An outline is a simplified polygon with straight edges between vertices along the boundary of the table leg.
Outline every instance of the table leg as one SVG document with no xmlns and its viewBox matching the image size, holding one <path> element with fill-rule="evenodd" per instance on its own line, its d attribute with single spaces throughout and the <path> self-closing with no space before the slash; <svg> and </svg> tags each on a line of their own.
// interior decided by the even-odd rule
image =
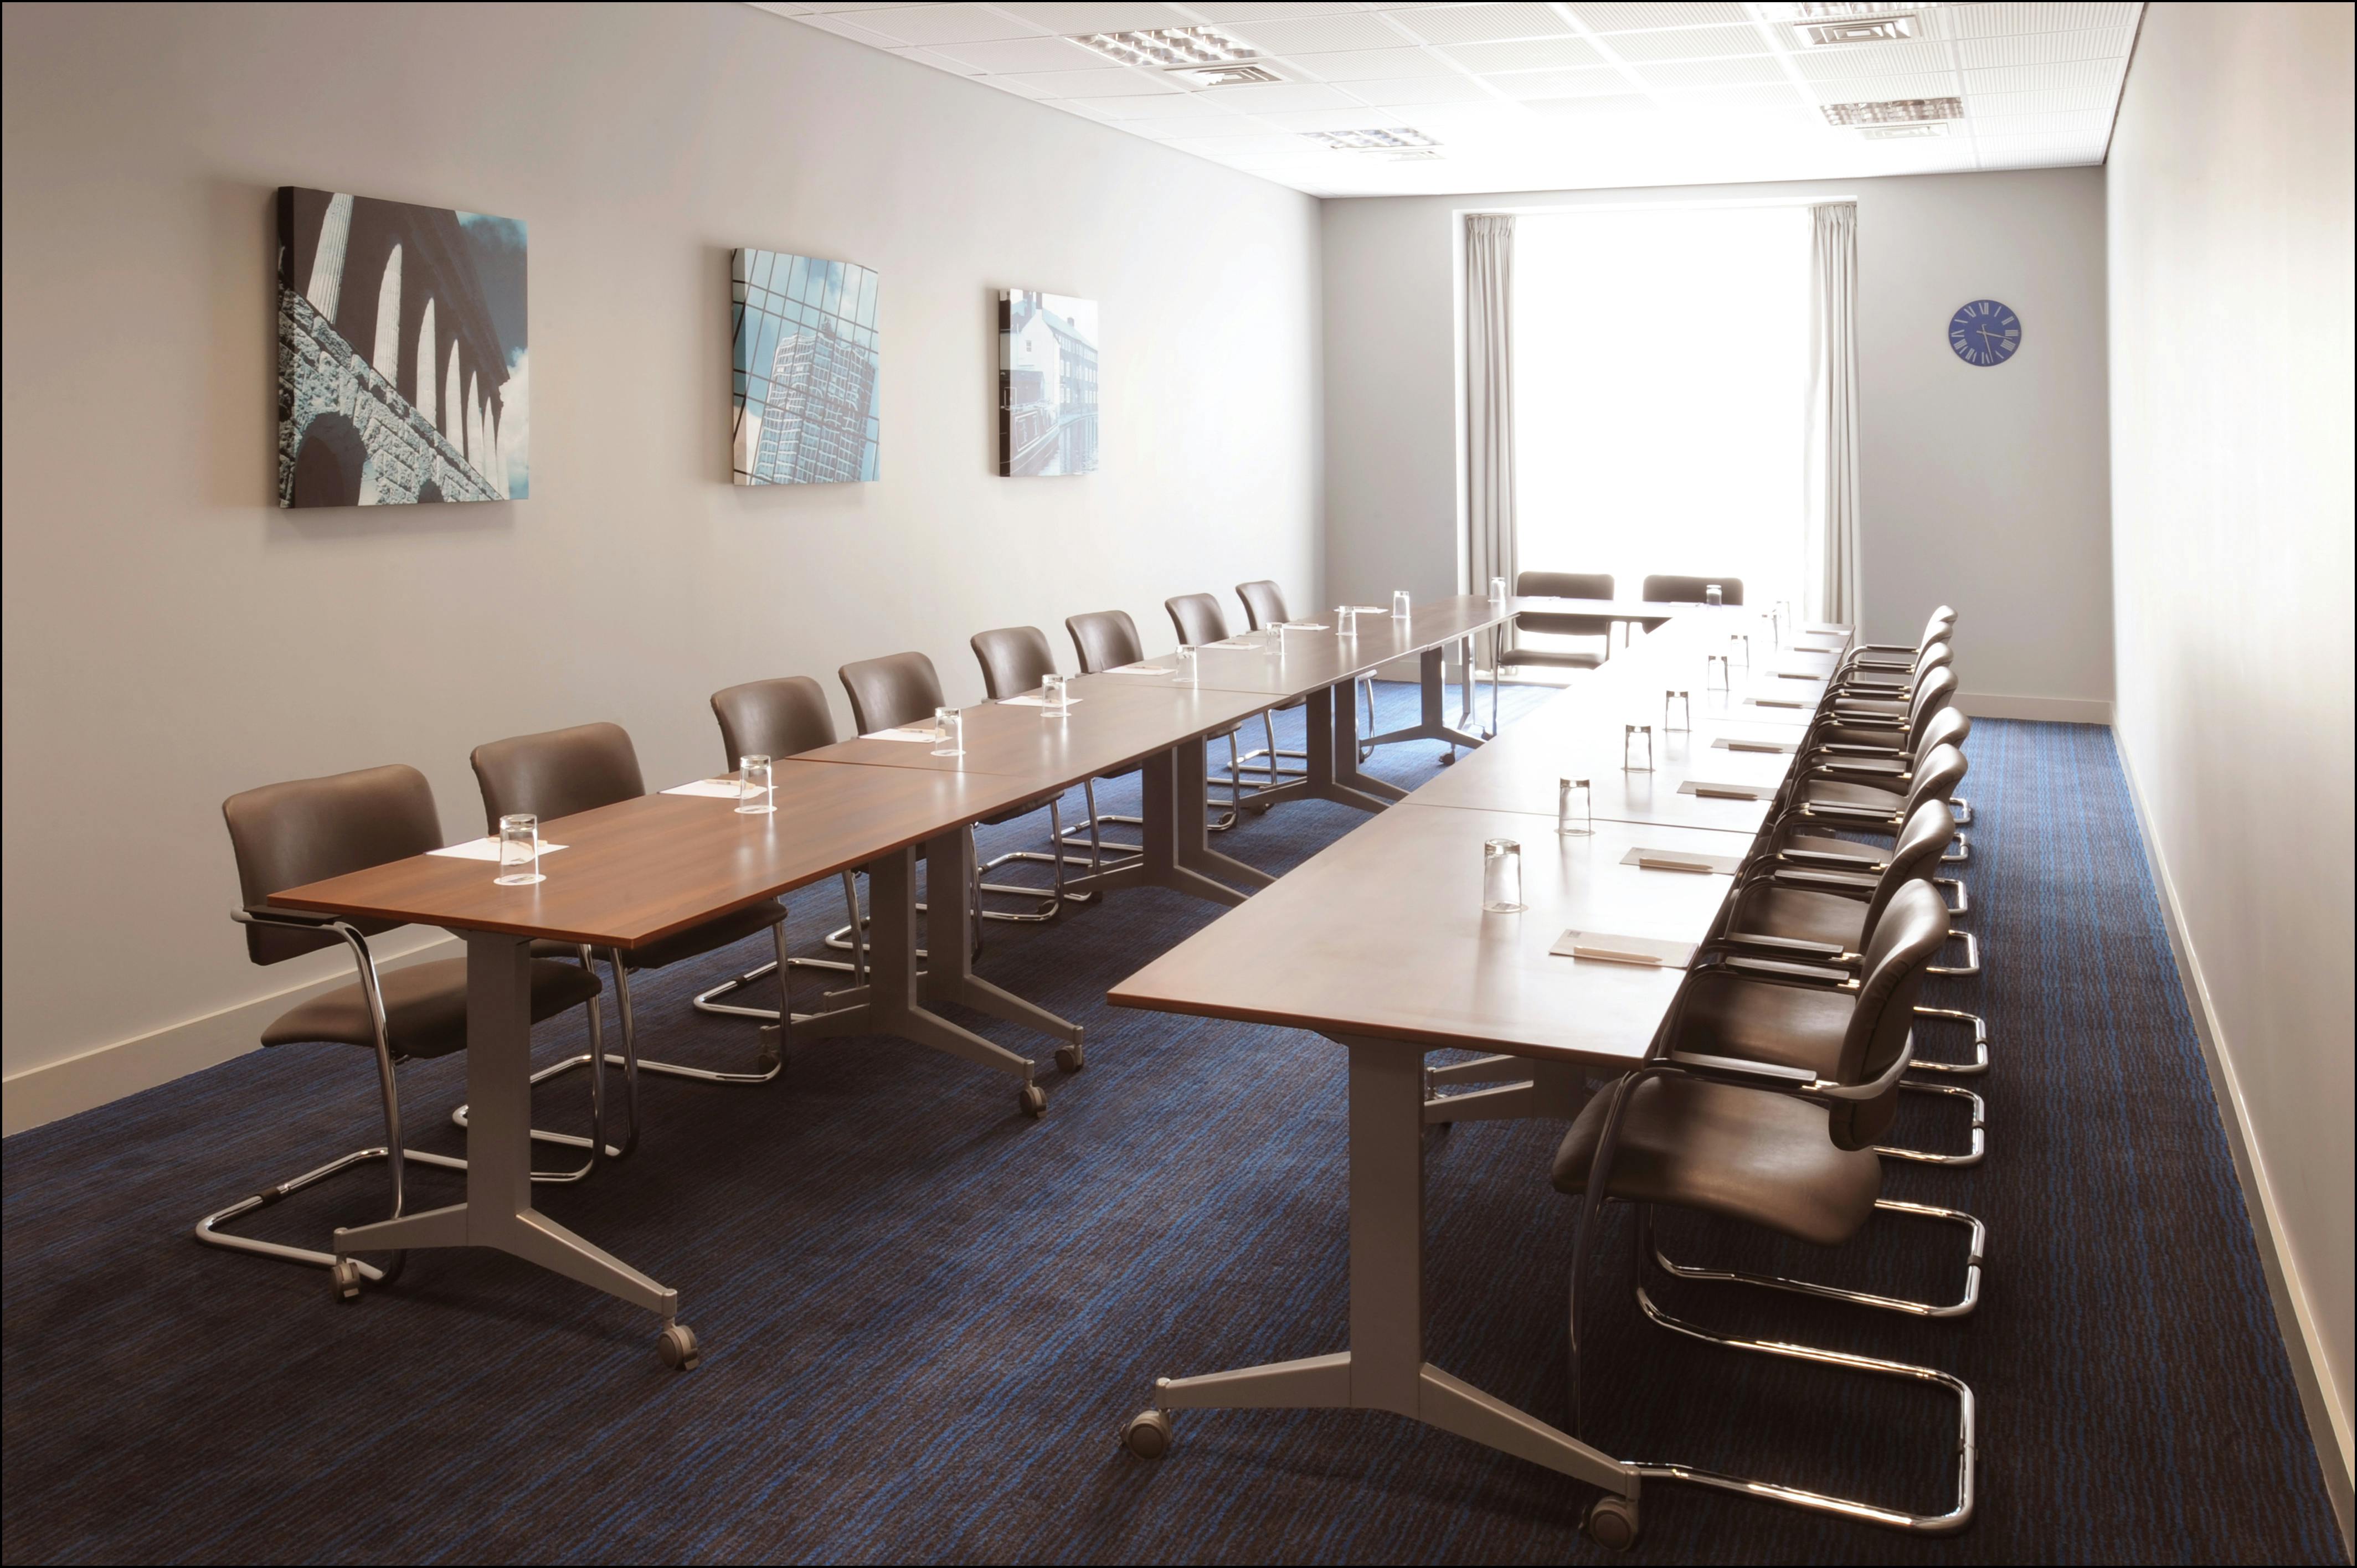
<svg viewBox="0 0 2357 1568">
<path fill-rule="evenodd" d="M 1306 777 L 1255 792 L 1245 800 L 1246 808 L 1258 811 L 1295 799 L 1322 799 L 1372 812 L 1385 809 L 1392 800 L 1405 797 L 1406 791 L 1359 772 L 1354 682 L 1347 681 L 1308 694 L 1303 705 L 1308 729 Z"/>
<path fill-rule="evenodd" d="M 1045 1110 L 1045 1095 L 1033 1084 L 1033 1061 L 949 1020 L 924 1004 L 929 1002 L 953 1002 L 1065 1041 L 1059 1061 L 1077 1066 L 1083 1028 L 972 974 L 968 932 L 972 913 L 970 829 L 961 829 L 927 842 L 927 915 L 931 937 L 927 969 L 918 970 L 914 848 L 904 848 L 868 865 L 870 896 L 868 983 L 860 1000 L 793 1025 L 804 1039 L 887 1034 L 1001 1071 L 1019 1079 L 1018 1106 L 1034 1116 Z"/>
<path fill-rule="evenodd" d="M 1368 744 L 1380 745 L 1419 739 L 1440 741 L 1470 750 L 1483 744 L 1481 737 L 1447 723 L 1445 704 L 1445 647 L 1425 650 L 1420 657 L 1420 718 L 1415 725 L 1373 736 Z"/>
<path fill-rule="evenodd" d="M 1384 801 L 1405 799 L 1407 790 L 1361 771 L 1358 713 L 1351 684 L 1334 687 L 1330 693 L 1331 768 L 1336 784 Z"/>
<path fill-rule="evenodd" d="M 468 1124 L 467 1199 L 458 1205 L 335 1231 L 336 1254 L 462 1246 L 494 1247 L 662 1316 L 666 1327 L 666 1359 L 682 1366 L 694 1365 L 694 1337 L 676 1325 L 677 1294 L 534 1210 L 531 1178 L 530 940 L 500 933 L 468 932 Z M 673 1334 L 683 1337 L 681 1359 L 667 1347 Z"/>
<path fill-rule="evenodd" d="M 1144 848 L 1135 859 L 1091 875 L 1065 880 L 1067 896 L 1131 886 L 1161 886 L 1230 907 L 1243 903 L 1245 896 L 1206 874 L 1208 869 L 1232 870 L 1241 879 L 1265 879 L 1263 873 L 1208 849 L 1204 805 L 1207 789 L 1204 781 L 1205 742 L 1200 737 L 1144 759 L 1140 765 Z"/>
<path fill-rule="evenodd" d="M 1423 1359 L 1426 1330 L 1423 1188 L 1424 1077 L 1421 1048 L 1394 1041 L 1345 1037 L 1350 1055 L 1350 1350 L 1215 1374 L 1157 1381 L 1152 1409 L 1133 1420 L 1126 1438 L 1138 1453 L 1159 1453 L 1169 1436 L 1168 1412 L 1191 1409 L 1346 1408 L 1394 1411 L 1633 1499 L 1639 1488 L 1639 1471 L 1433 1366 Z"/>
</svg>

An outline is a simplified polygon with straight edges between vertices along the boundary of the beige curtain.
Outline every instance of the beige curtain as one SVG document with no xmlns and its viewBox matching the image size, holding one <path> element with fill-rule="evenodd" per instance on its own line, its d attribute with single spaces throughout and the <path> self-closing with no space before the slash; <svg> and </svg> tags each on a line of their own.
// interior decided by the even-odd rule
<svg viewBox="0 0 2357 1568">
<path fill-rule="evenodd" d="M 1467 219 L 1466 247 L 1467 441 L 1467 591 L 1485 595 L 1492 577 L 1504 577 L 1511 588 L 1516 575 L 1511 304 L 1512 289 L 1513 219 L 1510 216 L 1475 215 Z"/>
<path fill-rule="evenodd" d="M 1856 209 L 1854 202 L 1813 206 L 1812 348 L 1806 510 L 1808 614 L 1820 620 L 1856 626 L 1860 618 L 1856 333 L 1857 275 Z"/>
</svg>

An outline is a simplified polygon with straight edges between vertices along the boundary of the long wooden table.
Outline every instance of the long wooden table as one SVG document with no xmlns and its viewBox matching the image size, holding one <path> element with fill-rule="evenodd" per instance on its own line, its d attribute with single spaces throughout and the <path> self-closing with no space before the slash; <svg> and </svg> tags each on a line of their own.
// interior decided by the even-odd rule
<svg viewBox="0 0 2357 1568">
<path fill-rule="evenodd" d="M 1456 1378 L 1426 1359 L 1423 1134 L 1428 1121 L 1577 1112 L 1586 1074 L 1620 1075 L 1643 1059 L 1684 972 L 1555 957 L 1548 950 L 1566 929 L 1702 941 L 1719 920 L 1731 879 L 1626 865 L 1631 847 L 1740 854 L 1769 810 L 1766 801 L 1699 800 L 1674 789 L 1682 779 L 1749 777 L 1770 794 L 1792 762 L 1789 751 L 1730 753 L 1717 742 L 1797 739 L 1798 729 L 1757 719 L 1740 698 L 1769 671 L 1729 682 L 1735 698 L 1692 727 L 1655 730 L 1652 772 L 1631 771 L 1620 753 L 1665 691 L 1705 689 L 1704 675 L 1734 630 L 1754 630 L 1753 662 L 1774 638 L 1738 613 L 1715 608 L 1680 614 L 1535 715 L 1121 983 L 1109 995 L 1119 1005 L 1284 1026 L 1318 1033 L 1345 1049 L 1349 1086 L 1350 1311 L 1347 1348 L 1302 1359 L 1156 1381 L 1152 1405 L 1131 1423 L 1132 1444 L 1149 1453 L 1168 1441 L 1168 1412 L 1216 1408 L 1350 1408 L 1391 1410 L 1633 1498 L 1639 1469 Z M 1502 835 L 1522 843 L 1523 913 L 1483 910 L 1481 844 Z M 1525 1080 L 1500 1090 L 1436 1099 L 1426 1055 L 1441 1047 L 1484 1052 L 1467 1079 L 1496 1079 L 1504 1060 Z M 1586 776 L 1598 794 L 1594 832 L 1571 838 L 1557 834 L 1555 791 L 1563 776 Z M 1770 650 L 1816 683 L 1834 656 Z"/>
</svg>

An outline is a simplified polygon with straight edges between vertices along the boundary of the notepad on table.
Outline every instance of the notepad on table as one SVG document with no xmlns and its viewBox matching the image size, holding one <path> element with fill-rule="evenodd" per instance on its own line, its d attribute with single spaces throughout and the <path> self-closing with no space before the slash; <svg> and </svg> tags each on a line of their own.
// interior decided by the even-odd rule
<svg viewBox="0 0 2357 1568">
<path fill-rule="evenodd" d="M 1764 788 L 1739 784 L 1709 782 L 1688 779 L 1678 785 L 1679 792 L 1707 799 L 1718 799 L 1758 801 L 1766 799 L 1771 791 Z"/>
<path fill-rule="evenodd" d="M 912 743 L 933 743 L 939 738 L 936 731 L 931 728 L 896 727 L 865 734 L 858 737 L 862 739 Z"/>
<path fill-rule="evenodd" d="M 1257 647 L 1262 645 L 1248 639 L 1237 637 L 1231 637 L 1221 640 L 1202 645 L 1207 648 L 1215 649 L 1241 650 Z"/>
<path fill-rule="evenodd" d="M 1555 956 L 1649 967 L 1685 968 L 1690 964 L 1695 949 L 1693 944 L 1634 936 L 1566 930 L 1549 951 Z"/>
<path fill-rule="evenodd" d="M 1793 699 L 1755 697 L 1744 699 L 1750 705 L 1784 709 L 1800 709 L 1807 706 L 1807 703 Z"/>
<path fill-rule="evenodd" d="M 1735 752 L 1787 755 L 1796 750 L 1795 743 L 1721 737 L 1711 742 L 1713 746 Z"/>
<path fill-rule="evenodd" d="M 1005 705 L 1023 705 L 1045 708 L 1047 702 L 1042 694 L 1031 693 L 1001 700 Z M 1075 705 L 1085 699 L 1067 695 L 1066 702 L 1068 705 Z"/>
<path fill-rule="evenodd" d="M 428 854 L 495 863 L 500 860 L 500 841 L 495 837 L 486 837 L 429 851 Z M 537 844 L 538 854 L 544 855 L 564 850 L 568 846 L 544 842 Z"/>
<path fill-rule="evenodd" d="M 1706 853 L 1639 847 L 1629 850 L 1622 857 L 1621 864 L 1636 865 L 1643 869 L 1700 874 L 1733 875 L 1742 865 L 1741 856 L 1710 854 Z"/>
<path fill-rule="evenodd" d="M 1157 663 L 1142 661 L 1112 668 L 1104 672 L 1113 674 L 1134 675 L 1169 675 L 1173 672 L 1170 667 Z"/>
<path fill-rule="evenodd" d="M 700 779 L 662 790 L 663 794 L 733 800 L 742 799 L 744 791 L 741 783 L 733 778 Z"/>
<path fill-rule="evenodd" d="M 1790 647 L 1789 651 L 1806 653 L 1831 654 L 1837 653 L 1840 650 L 1835 646 L 1803 643 L 1796 640 Z"/>
</svg>

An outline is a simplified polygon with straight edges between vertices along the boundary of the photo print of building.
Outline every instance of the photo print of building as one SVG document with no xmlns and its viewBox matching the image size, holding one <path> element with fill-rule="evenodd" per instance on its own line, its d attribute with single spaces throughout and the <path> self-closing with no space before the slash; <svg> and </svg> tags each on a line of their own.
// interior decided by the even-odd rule
<svg viewBox="0 0 2357 1568">
<path fill-rule="evenodd" d="M 1097 306 L 1094 301 L 1028 291 L 1003 292 L 1000 308 L 1001 346 L 999 472 L 1011 478 L 1093 473 L 1098 464 L 1098 382 Z"/>
<path fill-rule="evenodd" d="M 522 499 L 528 494 L 527 228 L 517 220 L 285 187 L 277 192 L 279 503 L 287 508 Z"/>
<path fill-rule="evenodd" d="M 878 478 L 879 392 L 877 272 L 853 263 L 741 248 L 732 252 L 734 480 L 740 485 L 870 481 Z"/>
</svg>

